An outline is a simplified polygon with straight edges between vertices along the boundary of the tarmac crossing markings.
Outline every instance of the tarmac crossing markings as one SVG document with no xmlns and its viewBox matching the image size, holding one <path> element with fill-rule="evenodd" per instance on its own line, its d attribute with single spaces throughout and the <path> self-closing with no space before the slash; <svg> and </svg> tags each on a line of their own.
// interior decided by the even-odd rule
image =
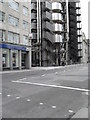
<svg viewBox="0 0 90 120">
<path fill-rule="evenodd" d="M 48 84 L 40 83 L 27 82 L 25 81 L 26 82 L 22 81 L 12 81 L 12 83 L 26 84 L 28 85 L 41 86 L 45 87 L 58 88 L 72 90 L 86 92 L 90 92 L 90 90 L 86 89 L 78 88 L 74 87 L 76 88 L 72 87 L 70 87 L 57 85 Z"/>
</svg>

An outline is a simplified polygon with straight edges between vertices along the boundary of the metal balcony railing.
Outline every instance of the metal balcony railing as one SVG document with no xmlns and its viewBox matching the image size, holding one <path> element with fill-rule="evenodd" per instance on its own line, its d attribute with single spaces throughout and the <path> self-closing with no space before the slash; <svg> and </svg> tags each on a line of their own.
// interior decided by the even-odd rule
<svg viewBox="0 0 90 120">
<path fill-rule="evenodd" d="M 77 2 L 76 5 L 76 9 L 80 9 L 81 7 L 80 3 Z"/>
<path fill-rule="evenodd" d="M 78 51 L 78 57 L 82 57 L 82 51 Z"/>
<path fill-rule="evenodd" d="M 63 18 L 61 13 L 54 13 L 53 12 L 52 17 L 53 22 L 54 20 L 57 21 L 63 21 Z"/>
<path fill-rule="evenodd" d="M 82 27 L 81 23 L 77 23 L 77 29 L 81 29 Z"/>
<path fill-rule="evenodd" d="M 33 38 L 31 39 L 37 39 L 37 34 L 35 33 L 31 33 L 33 34 Z"/>
<path fill-rule="evenodd" d="M 37 10 L 37 7 L 36 2 L 33 2 L 31 5 L 31 10 Z"/>
<path fill-rule="evenodd" d="M 52 26 L 54 27 L 53 30 L 58 32 L 60 31 L 61 33 L 63 30 L 63 25 L 61 24 L 57 24 L 57 23 Z"/>
<path fill-rule="evenodd" d="M 57 43 L 63 42 L 63 36 L 61 35 L 56 34 L 55 37 L 55 38 L 54 42 Z"/>
<path fill-rule="evenodd" d="M 31 23 L 31 29 L 37 29 L 37 24 L 35 23 Z"/>
<path fill-rule="evenodd" d="M 52 11 L 58 11 L 56 12 L 62 11 L 62 4 L 58 2 L 53 2 L 52 5 Z"/>
<path fill-rule="evenodd" d="M 78 37 L 78 43 L 82 43 L 82 38 Z"/>
<path fill-rule="evenodd" d="M 78 44 L 78 50 L 82 50 L 82 44 Z"/>
<path fill-rule="evenodd" d="M 35 13 L 31 13 L 31 18 L 32 20 L 36 20 L 37 18 L 37 14 Z"/>
</svg>

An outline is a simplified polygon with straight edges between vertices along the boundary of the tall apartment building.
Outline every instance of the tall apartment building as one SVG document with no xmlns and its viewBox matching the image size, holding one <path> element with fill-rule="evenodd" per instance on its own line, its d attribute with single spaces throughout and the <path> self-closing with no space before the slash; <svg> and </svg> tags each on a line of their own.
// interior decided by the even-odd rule
<svg viewBox="0 0 90 120">
<path fill-rule="evenodd" d="M 66 38 L 67 40 L 66 36 L 67 32 L 66 26 L 67 28 L 66 10 L 66 2 L 57 1 L 57 0 L 53 2 L 52 0 L 52 14 L 53 28 L 54 26 L 53 32 L 55 37 L 54 40 L 53 45 L 54 43 L 55 49 L 54 48 L 55 56 L 55 64 L 58 65 L 62 65 L 62 63 L 66 61 L 66 40 L 67 42 Z"/>
<path fill-rule="evenodd" d="M 29 39 L 30 27 L 30 4 L 29 6 L 28 2 L 21 2 L 17 0 L 11 0 L 7 2 L 4 0 L 0 0 L 0 63 L 0 69 L 14 69 L 18 68 L 19 69 L 26 68 L 30 68 L 31 66 L 31 47 Z"/>
<path fill-rule="evenodd" d="M 39 2 L 38 0 L 35 3 L 35 1 L 33 2 L 32 0 L 31 5 L 31 23 L 32 27 L 31 30 L 33 35 L 32 44 L 32 66 L 51 66 L 54 62 L 53 50 L 54 48 L 53 42 L 54 38 L 53 32 L 52 29 L 53 31 L 52 15 L 51 11 L 52 7 L 52 4 L 51 3 L 47 1 L 43 2 Z"/>
<path fill-rule="evenodd" d="M 34 36 L 33 35 L 32 45 L 34 46 L 32 52 L 32 58 L 33 66 L 38 66 L 36 65 L 42 66 L 61 65 L 64 63 L 68 63 L 71 61 L 74 63 L 80 62 L 82 57 L 82 50 L 81 31 L 81 19 L 80 6 L 79 2 L 70 2 L 69 1 L 67 5 L 65 0 L 63 3 L 61 0 L 47 0 L 42 2 L 42 0 L 40 3 L 40 0 L 36 0 L 36 2 L 32 0 L 32 14 L 31 18 L 36 20 L 32 20 L 33 23 L 32 24 L 33 27 L 32 32 Z M 34 22 L 34 27 L 33 25 Z M 68 29 L 67 27 L 68 25 Z M 69 33 L 68 31 L 69 29 Z M 35 41 L 35 45 L 34 43 Z M 68 8 L 67 6 L 68 5 Z"/>
<path fill-rule="evenodd" d="M 81 51 L 82 53 L 82 40 L 81 35 L 82 37 L 81 30 L 81 15 L 80 8 L 81 10 L 80 5 L 80 3 L 78 2 L 69 2 L 69 46 L 68 44 L 69 48 L 69 59 L 73 61 L 71 62 L 75 62 L 73 63 L 77 62 L 81 62 L 82 55 Z"/>
</svg>

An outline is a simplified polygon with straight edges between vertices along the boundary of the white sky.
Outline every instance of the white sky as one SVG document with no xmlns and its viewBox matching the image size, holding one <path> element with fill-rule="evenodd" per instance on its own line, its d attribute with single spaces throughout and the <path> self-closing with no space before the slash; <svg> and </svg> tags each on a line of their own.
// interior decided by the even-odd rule
<svg viewBox="0 0 90 120">
<path fill-rule="evenodd" d="M 88 3 L 90 0 L 81 0 L 81 10 L 82 24 L 82 32 L 84 32 L 86 36 L 87 39 L 88 37 Z"/>
</svg>

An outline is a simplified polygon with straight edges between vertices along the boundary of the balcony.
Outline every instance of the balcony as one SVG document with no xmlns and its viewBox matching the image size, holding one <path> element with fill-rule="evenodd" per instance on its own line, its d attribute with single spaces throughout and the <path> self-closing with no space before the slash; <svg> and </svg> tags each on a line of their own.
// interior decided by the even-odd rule
<svg viewBox="0 0 90 120">
<path fill-rule="evenodd" d="M 81 16 L 81 10 L 76 9 L 78 10 L 76 10 L 76 15 L 79 16 Z"/>
<path fill-rule="evenodd" d="M 77 30 L 77 34 L 80 38 L 82 35 L 82 34 L 81 30 Z"/>
<path fill-rule="evenodd" d="M 78 44 L 78 50 L 82 50 L 82 44 Z"/>
<path fill-rule="evenodd" d="M 54 42 L 57 43 L 62 43 L 63 41 L 63 36 L 61 35 L 56 34 L 55 37 L 55 38 Z"/>
<path fill-rule="evenodd" d="M 55 22 L 59 23 L 63 22 L 63 18 L 61 13 L 53 13 L 52 16 L 52 20 Z"/>
<path fill-rule="evenodd" d="M 81 7 L 80 3 L 77 2 L 76 5 L 76 9 L 81 9 Z"/>
<path fill-rule="evenodd" d="M 36 2 L 33 2 L 31 5 L 31 10 L 37 10 L 37 7 Z"/>
<path fill-rule="evenodd" d="M 77 23 L 77 28 L 79 31 L 82 27 L 81 23 Z"/>
<path fill-rule="evenodd" d="M 82 57 L 82 51 L 78 51 L 78 57 Z"/>
<path fill-rule="evenodd" d="M 31 15 L 31 19 L 34 20 L 38 19 L 37 18 L 37 14 L 36 13 L 32 13 Z"/>
<path fill-rule="evenodd" d="M 37 34 L 35 33 L 31 33 L 33 34 L 33 38 L 31 39 L 37 39 Z"/>
<path fill-rule="evenodd" d="M 81 21 L 81 17 L 79 16 L 77 16 L 77 23 L 80 23 Z"/>
<path fill-rule="evenodd" d="M 62 4 L 57 2 L 53 2 L 52 5 L 52 11 L 54 12 L 58 12 L 62 11 Z"/>
<path fill-rule="evenodd" d="M 78 43 L 82 43 L 82 38 L 80 37 L 78 37 Z"/>
<path fill-rule="evenodd" d="M 57 23 L 53 25 L 53 31 L 54 33 L 58 33 L 58 34 L 64 31 L 63 29 L 63 25 L 61 24 L 57 24 Z"/>
<path fill-rule="evenodd" d="M 52 8 L 52 6 L 50 2 L 46 1 L 45 4 L 45 10 L 50 11 Z"/>
<path fill-rule="evenodd" d="M 31 23 L 31 29 L 37 29 L 37 24 L 35 23 Z"/>
</svg>

